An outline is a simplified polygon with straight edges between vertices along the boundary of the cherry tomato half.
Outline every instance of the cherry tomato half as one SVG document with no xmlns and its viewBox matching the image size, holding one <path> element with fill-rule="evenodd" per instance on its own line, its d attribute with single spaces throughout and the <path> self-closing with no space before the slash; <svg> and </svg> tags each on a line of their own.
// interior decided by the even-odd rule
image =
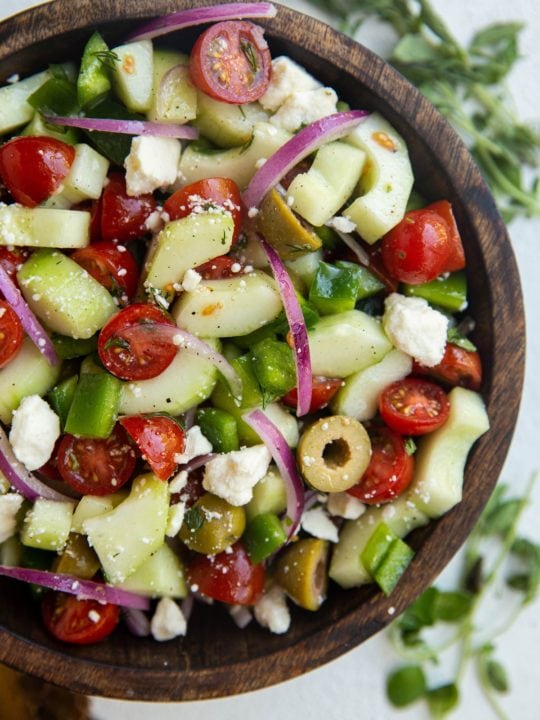
<svg viewBox="0 0 540 720">
<path fill-rule="evenodd" d="M 90 275 L 107 289 L 115 297 L 125 303 L 134 296 L 137 289 L 138 279 L 138 268 L 133 256 L 125 246 L 109 241 L 101 241 L 77 250 L 70 257 L 85 269 Z"/>
<path fill-rule="evenodd" d="M 433 431 L 442 426 L 447 420 L 450 410 L 450 404 L 446 393 L 438 384 L 419 378 L 409 377 L 393 383 L 384 389 L 379 398 L 379 408 L 382 419 L 390 428 L 402 434 L 409 435 L 422 435 Z"/>
<path fill-rule="evenodd" d="M 482 367 L 479 352 L 466 350 L 452 343 L 447 343 L 442 360 L 436 366 L 426 367 L 416 362 L 413 366 L 413 373 L 427 375 L 439 381 L 452 386 L 459 386 L 477 391 L 481 388 L 482 376 Z"/>
<path fill-rule="evenodd" d="M 13 139 L 3 145 L 0 149 L 0 177 L 16 202 L 29 207 L 33 207 L 51 196 L 58 188 L 68 174 L 75 157 L 75 150 L 73 146 L 51 137 L 29 136 L 21 136 Z"/>
<path fill-rule="evenodd" d="M 128 482 L 135 468 L 136 460 L 136 454 L 125 430 L 117 424 L 108 439 L 98 439 L 72 436 L 68 434 L 64 435 L 59 444 L 57 455 L 57 468 L 63 480 L 81 494 L 101 496 L 115 492 Z"/>
<path fill-rule="evenodd" d="M 0 246 L 0 264 L 9 276 L 13 282 L 17 283 L 16 273 L 29 256 L 29 252 L 26 248 L 18 247 L 14 247 Z"/>
<path fill-rule="evenodd" d="M 223 279 L 237 276 L 242 269 L 241 267 L 239 272 L 233 272 L 233 267 L 240 264 L 236 259 L 226 255 L 222 256 L 219 256 L 195 268 L 195 269 L 201 276 L 203 280 L 208 280 Z"/>
<path fill-rule="evenodd" d="M 231 214 L 234 224 L 233 245 L 237 242 L 242 226 L 245 214 L 245 209 L 238 186 L 232 179 L 217 177 L 197 181 L 178 190 L 165 201 L 163 208 L 172 221 L 188 216 L 196 209 L 216 205 L 222 207 Z"/>
<path fill-rule="evenodd" d="M 448 228 L 446 223 L 441 216 L 430 210 L 422 209 L 407 212 L 402 221 L 383 237 L 381 244 L 381 251 L 383 262 L 388 272 L 399 281 L 412 284 L 419 284 L 433 280 L 445 271 L 449 255 Z"/>
<path fill-rule="evenodd" d="M 114 172 L 109 175 L 109 181 L 103 191 L 101 199 L 101 208 L 97 207 L 97 212 L 101 211 L 101 239 L 105 240 L 123 242 L 142 237 L 148 234 L 148 229 L 145 224 L 147 219 L 156 209 L 157 203 L 151 194 L 146 194 L 135 197 L 128 196 L 126 188 L 125 178 L 120 172 Z"/>
<path fill-rule="evenodd" d="M 144 459 L 158 478 L 165 481 L 170 478 L 176 467 L 175 454 L 184 452 L 185 444 L 185 433 L 178 423 L 166 416 L 153 416 L 149 417 L 135 416 L 128 416 L 118 419 L 120 423 L 137 445 Z"/>
<path fill-rule="evenodd" d="M 16 355 L 19 351 L 24 338 L 24 331 L 19 317 L 7 302 L 0 300 L 0 368 L 6 366 Z"/>
<path fill-rule="evenodd" d="M 195 44 L 191 53 L 189 67 L 191 78 L 197 88 L 215 99 L 234 104 L 242 104 L 254 101 L 263 95 L 269 83 L 271 66 L 271 56 L 261 27 L 247 21 L 226 21 L 214 24 L 200 35 Z"/>
<path fill-rule="evenodd" d="M 156 377 L 168 367 L 176 355 L 178 348 L 173 342 L 170 333 L 163 330 L 163 326 L 177 327 L 172 319 L 156 306 L 138 303 L 128 306 L 112 317 L 102 329 L 98 339 L 98 351 L 101 361 L 110 373 L 124 380 L 142 380 Z"/>
<path fill-rule="evenodd" d="M 309 412 L 313 413 L 327 406 L 342 385 L 343 381 L 339 378 L 329 378 L 321 376 L 314 376 L 312 379 L 312 394 Z M 297 389 L 294 388 L 281 398 L 283 402 L 290 407 L 297 408 Z"/>
<path fill-rule="evenodd" d="M 222 552 L 214 556 L 209 556 L 197 554 L 188 566 L 187 571 L 190 584 L 198 586 L 199 592 L 206 596 L 225 603 L 245 605 L 250 605 L 257 601 L 263 591 L 265 579 L 265 570 L 262 564 L 253 565 L 242 544 L 237 542 L 232 547 L 232 552 Z"/>
<path fill-rule="evenodd" d="M 413 456 L 407 453 L 403 437 L 384 425 L 373 425 L 367 428 L 371 440 L 372 454 L 370 462 L 359 483 L 346 491 L 367 504 L 378 504 L 390 501 L 403 493 L 409 485 L 413 477 L 414 467 L 414 461 Z"/>
<path fill-rule="evenodd" d="M 55 638 L 63 642 L 77 644 L 91 644 L 101 641 L 110 635 L 116 627 L 119 621 L 119 606 L 108 603 L 102 604 L 95 600 L 85 599 L 78 599 L 73 595 L 49 590 L 44 596 L 42 603 L 42 617 L 46 628 Z"/>
<path fill-rule="evenodd" d="M 440 200 L 429 205 L 425 208 L 437 213 L 447 224 L 448 232 L 449 256 L 444 271 L 447 272 L 453 272 L 461 270 L 465 268 L 465 254 L 461 238 L 452 209 L 451 203 L 446 200 Z"/>
</svg>

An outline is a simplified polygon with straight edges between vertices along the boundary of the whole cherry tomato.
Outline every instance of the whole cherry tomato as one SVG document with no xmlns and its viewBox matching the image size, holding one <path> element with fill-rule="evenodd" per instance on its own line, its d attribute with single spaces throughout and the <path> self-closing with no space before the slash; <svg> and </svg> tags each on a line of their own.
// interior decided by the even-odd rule
<svg viewBox="0 0 540 720">
<path fill-rule="evenodd" d="M 442 360 L 436 365 L 432 367 L 426 367 L 416 362 L 413 366 L 413 373 L 427 375 L 439 381 L 452 386 L 461 386 L 476 391 L 480 390 L 482 379 L 482 367 L 479 352 L 464 349 L 452 343 L 447 343 Z"/>
<path fill-rule="evenodd" d="M 185 447 L 185 433 L 178 423 L 166 416 L 159 416 L 143 417 L 138 415 L 119 418 L 119 422 L 137 445 L 144 459 L 158 478 L 165 481 L 171 477 L 177 465 L 175 455 L 183 452 Z"/>
</svg>

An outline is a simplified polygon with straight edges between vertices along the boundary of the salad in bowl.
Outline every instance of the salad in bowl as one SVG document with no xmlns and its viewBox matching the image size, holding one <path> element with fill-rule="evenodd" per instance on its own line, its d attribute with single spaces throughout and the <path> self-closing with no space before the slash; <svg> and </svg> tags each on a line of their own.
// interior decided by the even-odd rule
<svg viewBox="0 0 540 720">
<path fill-rule="evenodd" d="M 0 177 L 3 185 L 0 212 L 0 471 L 0 575 L 27 584 L 46 633 L 61 645 L 92 645 L 129 631 L 142 643 L 191 638 L 191 615 L 210 612 L 216 621 L 278 635 L 294 632 L 295 617 L 323 613 L 336 589 L 364 588 L 392 602 L 417 560 L 408 533 L 441 517 L 461 502 L 468 452 L 490 425 L 468 291 L 472 262 L 449 195 L 426 193 L 425 177 L 418 183 L 407 142 L 390 117 L 340 90 L 289 54 L 271 49 L 264 32 L 286 11 L 268 3 L 224 4 L 178 11 L 131 27 L 119 43 L 100 30 L 86 33 L 81 54 L 24 76 L 12 75 L 0 90 Z"/>
</svg>

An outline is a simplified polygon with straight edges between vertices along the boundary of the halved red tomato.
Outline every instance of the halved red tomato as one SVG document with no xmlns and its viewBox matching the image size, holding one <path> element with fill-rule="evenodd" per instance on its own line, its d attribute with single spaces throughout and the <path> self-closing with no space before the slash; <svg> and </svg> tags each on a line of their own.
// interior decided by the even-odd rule
<svg viewBox="0 0 540 720">
<path fill-rule="evenodd" d="M 151 193 L 133 197 L 127 194 L 125 178 L 123 174 L 118 172 L 114 172 L 109 175 L 109 181 L 103 191 L 100 204 L 102 208 L 97 207 L 97 212 L 101 211 L 100 227 L 102 240 L 124 242 L 145 236 L 149 231 L 145 224 L 149 216 L 156 210 L 157 204 Z"/>
<path fill-rule="evenodd" d="M 237 276 L 240 272 L 233 272 L 233 267 L 240 264 L 235 258 L 226 255 L 224 256 L 219 256 L 195 268 L 196 271 L 201 275 L 203 280 L 208 280 L 223 279 Z"/>
<path fill-rule="evenodd" d="M 339 378 L 329 378 L 321 376 L 313 376 L 312 381 L 312 394 L 309 412 L 313 413 L 327 406 L 342 385 L 343 381 Z M 283 403 L 290 407 L 297 408 L 297 388 L 292 388 L 282 399 Z"/>
<path fill-rule="evenodd" d="M 265 574 L 264 566 L 260 564 L 254 565 L 242 544 L 238 541 L 232 547 L 230 552 L 222 552 L 213 556 L 198 554 L 192 559 L 187 568 L 187 572 L 190 584 L 197 586 L 200 593 L 215 600 L 231 604 L 250 605 L 256 602 L 264 590 Z"/>
<path fill-rule="evenodd" d="M 124 380 L 143 380 L 155 377 L 165 370 L 172 362 L 178 350 L 177 346 L 173 343 L 170 332 L 164 332 L 164 326 L 175 328 L 175 323 L 166 313 L 155 306 L 141 303 L 128 306 L 112 317 L 102 329 L 98 339 L 98 351 L 101 361 L 110 373 Z"/>
<path fill-rule="evenodd" d="M 427 375 L 439 381 L 452 386 L 461 386 L 476 391 L 480 389 L 482 381 L 482 367 L 479 352 L 464 349 L 452 343 L 447 343 L 442 360 L 436 365 L 432 367 L 426 367 L 416 362 L 413 366 L 413 373 Z"/>
<path fill-rule="evenodd" d="M 20 319 L 11 306 L 3 300 L 0 300 L 0 368 L 6 366 L 16 355 L 20 350 L 24 337 L 24 331 Z"/>
<path fill-rule="evenodd" d="M 159 415 L 147 417 L 137 415 L 119 418 L 119 422 L 137 445 L 144 459 L 158 478 L 165 481 L 171 477 L 177 465 L 175 455 L 183 452 L 185 447 L 185 433 L 178 423 L 164 415 Z"/>
<path fill-rule="evenodd" d="M 9 141 L 0 148 L 0 177 L 16 202 L 29 207 L 33 207 L 50 197 L 59 187 L 68 174 L 75 157 L 75 150 L 73 146 L 51 137 L 31 136 L 20 136 Z"/>
<path fill-rule="evenodd" d="M 384 422 L 395 431 L 405 435 L 422 435 L 433 431 L 442 426 L 447 420 L 450 410 L 450 404 L 446 392 L 438 385 L 432 382 L 421 378 L 408 377 L 393 383 L 382 391 L 379 400 L 379 411 Z"/>
<path fill-rule="evenodd" d="M 263 28 L 248 21 L 226 21 L 214 24 L 200 35 L 191 52 L 189 66 L 191 78 L 197 88 L 215 99 L 234 104 L 242 104 L 254 101 L 263 95 L 269 83 L 271 66 L 271 55 L 264 37 Z"/>
<path fill-rule="evenodd" d="M 21 265 L 25 262 L 29 255 L 29 251 L 25 248 L 21 247 L 16 247 L 0 246 L 0 264 L 15 283 L 17 283 L 16 274 Z"/>
<path fill-rule="evenodd" d="M 138 267 L 132 254 L 127 248 L 111 241 L 101 241 L 77 250 L 70 257 L 85 269 L 88 273 L 108 290 L 115 297 L 125 303 L 134 296 L 137 289 L 138 277 Z"/>
<path fill-rule="evenodd" d="M 58 448 L 56 465 L 61 477 L 66 483 L 82 494 L 99 496 L 110 494 L 121 488 L 131 477 L 135 468 L 136 460 L 136 454 L 125 430 L 117 424 L 108 439 L 100 439 L 77 437 L 67 434 L 62 437 Z"/>
<path fill-rule="evenodd" d="M 57 639 L 63 642 L 77 644 L 91 644 L 101 641 L 110 635 L 116 627 L 119 621 L 119 606 L 108 603 L 103 604 L 95 600 L 85 599 L 79 599 L 73 595 L 49 590 L 44 596 L 41 609 L 43 621 L 48 631 Z"/>
<path fill-rule="evenodd" d="M 367 504 L 376 504 L 388 502 L 400 495 L 406 490 L 413 478 L 414 466 L 413 456 L 408 454 L 403 437 L 386 426 L 381 424 L 373 424 L 367 428 L 370 437 L 372 448 L 372 454 L 370 462 L 362 477 L 356 485 L 346 491 Z"/>
</svg>

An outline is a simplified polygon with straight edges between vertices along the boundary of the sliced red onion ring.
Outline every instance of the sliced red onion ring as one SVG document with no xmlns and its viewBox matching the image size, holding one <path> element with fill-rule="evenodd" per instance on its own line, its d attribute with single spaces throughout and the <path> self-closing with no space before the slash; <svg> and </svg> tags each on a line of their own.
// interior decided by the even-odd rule
<svg viewBox="0 0 540 720">
<path fill-rule="evenodd" d="M 292 537 L 299 525 L 304 508 L 304 486 L 298 473 L 294 456 L 284 437 L 279 430 L 260 409 L 255 409 L 243 415 L 243 419 L 257 432 L 269 450 L 284 480 L 287 500 L 286 521 L 286 530 L 288 540 Z"/>
<path fill-rule="evenodd" d="M 255 173 L 243 194 L 244 203 L 248 209 L 257 208 L 269 190 L 281 180 L 291 168 L 325 143 L 333 141 L 347 135 L 369 112 L 361 110 L 353 110 L 333 114 L 313 122 L 301 130 L 292 138 L 276 151 Z"/>
<path fill-rule="evenodd" d="M 198 131 L 191 126 L 135 120 L 125 120 L 83 117 L 73 117 L 44 115 L 44 120 L 48 124 L 79 128 L 90 131 L 108 132 L 119 134 L 156 136 L 190 140 L 197 139 L 199 135 Z"/>
<path fill-rule="evenodd" d="M 284 265 L 275 249 L 261 236 L 259 238 L 277 283 L 293 340 L 297 385 L 297 416 L 303 416 L 309 412 L 312 398 L 312 373 L 308 335 L 302 311 L 291 279 Z"/>
<path fill-rule="evenodd" d="M 335 224 L 328 222 L 327 226 L 332 228 L 332 229 L 356 256 L 360 264 L 368 268 L 370 264 L 370 259 L 368 253 L 352 235 L 337 228 Z"/>
<path fill-rule="evenodd" d="M 253 616 L 251 612 L 248 607 L 240 605 L 233 605 L 229 607 L 229 613 L 234 622 L 239 629 L 243 629 L 253 620 Z"/>
<path fill-rule="evenodd" d="M 143 610 L 148 610 L 150 606 L 149 598 L 105 584 L 79 578 L 71 575 L 42 570 L 0 565 L 0 575 L 8 577 L 25 582 L 35 584 L 58 591 L 74 595 L 81 599 L 90 599 L 102 603 L 111 603 L 119 606 Z"/>
<path fill-rule="evenodd" d="M 180 605 L 180 608 L 185 619 L 187 623 L 190 618 L 193 611 L 194 605 L 194 596 L 190 593 L 183 599 Z"/>
<path fill-rule="evenodd" d="M 149 619 L 142 610 L 130 607 L 124 607 L 122 611 L 122 615 L 126 625 L 132 634 L 137 637 L 148 637 L 151 633 L 151 628 Z"/>
<path fill-rule="evenodd" d="M 20 463 L 15 456 L 6 434 L 0 426 L 0 469 L 13 487 L 28 500 L 33 501 L 41 497 L 48 500 L 73 502 L 73 499 L 56 491 L 37 478 Z"/>
<path fill-rule="evenodd" d="M 221 21 L 248 18 L 270 18 L 275 17 L 277 11 L 274 5 L 264 2 L 256 3 L 229 3 L 221 5 L 195 8 L 176 12 L 156 19 L 142 26 L 136 31 L 127 37 L 127 41 L 133 41 L 151 39 L 175 31 L 196 25 Z"/>
<path fill-rule="evenodd" d="M 19 318 L 24 329 L 41 354 L 53 365 L 59 364 L 59 360 L 52 342 L 42 326 L 28 306 L 21 293 L 4 268 L 0 264 L 0 290 L 3 294 L 5 299 L 10 305 Z"/>
<path fill-rule="evenodd" d="M 208 453 L 197 457 L 182 465 L 178 466 L 179 471 L 185 470 L 189 472 L 199 468 L 203 466 L 215 457 L 216 457 L 216 453 Z"/>
</svg>

